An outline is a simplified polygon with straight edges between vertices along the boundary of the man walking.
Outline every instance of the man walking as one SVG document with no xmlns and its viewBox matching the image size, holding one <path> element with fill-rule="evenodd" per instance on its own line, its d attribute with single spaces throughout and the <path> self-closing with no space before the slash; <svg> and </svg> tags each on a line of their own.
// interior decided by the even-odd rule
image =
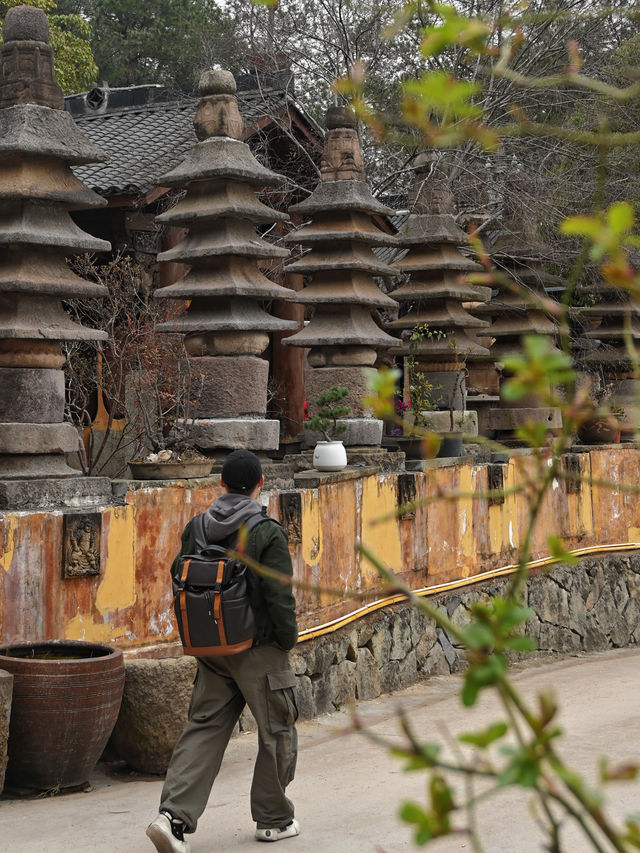
<svg viewBox="0 0 640 853">
<path fill-rule="evenodd" d="M 256 622 L 256 632 L 252 648 L 234 655 L 199 658 L 188 722 L 173 752 L 161 796 L 160 813 L 146 830 L 158 853 L 188 853 L 188 845 L 183 834 L 194 832 L 199 818 L 205 808 L 231 734 L 246 703 L 258 724 L 259 746 L 251 789 L 251 812 L 257 827 L 255 836 L 258 841 L 276 841 L 298 835 L 300 830 L 292 803 L 284 793 L 294 776 L 297 754 L 295 678 L 287 653 L 297 642 L 295 602 L 291 586 L 249 570 L 249 595 Z M 204 514 L 204 529 L 208 542 L 233 547 L 241 525 L 261 509 L 257 499 L 264 481 L 259 459 L 248 450 L 236 450 L 225 459 L 221 474 L 221 483 L 225 491 Z M 267 567 L 289 576 L 293 574 L 285 531 L 276 521 L 267 519 L 251 529 L 246 544 L 246 555 Z M 192 521 L 183 529 L 181 555 L 194 554 L 196 547 Z"/>
</svg>

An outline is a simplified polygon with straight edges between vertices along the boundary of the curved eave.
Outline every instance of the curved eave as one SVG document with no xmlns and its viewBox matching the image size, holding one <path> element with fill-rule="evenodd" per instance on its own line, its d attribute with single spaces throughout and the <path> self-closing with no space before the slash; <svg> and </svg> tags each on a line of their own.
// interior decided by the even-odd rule
<svg viewBox="0 0 640 853">
<path fill-rule="evenodd" d="M 398 273 L 390 266 L 376 260 L 366 261 L 351 258 L 345 259 L 335 259 L 329 258 L 325 261 L 308 261 L 304 259 L 288 264 L 285 268 L 287 273 L 301 273 L 305 274 L 317 272 L 346 271 L 362 272 L 381 277 L 393 277 Z"/>
<path fill-rule="evenodd" d="M 232 245 L 196 245 L 186 246 L 180 245 L 172 249 L 159 253 L 157 259 L 161 262 L 179 262 L 190 264 L 195 260 L 200 259 L 230 256 L 236 256 L 257 259 L 277 259 L 289 257 L 289 250 L 279 248 L 265 242 L 256 240 L 256 244 L 239 242 Z"/>
<path fill-rule="evenodd" d="M 4 278 L 0 274 L 0 293 L 17 293 L 41 297 L 45 296 L 56 297 L 64 299 L 71 298 L 102 298 L 108 295 L 109 291 L 106 286 L 87 282 L 78 281 L 74 282 L 58 281 L 18 279 L 14 277 Z"/>
<path fill-rule="evenodd" d="M 264 331 L 271 332 L 296 330 L 299 326 L 298 321 L 281 319 L 266 315 L 266 319 L 251 321 L 240 321 L 231 319 L 198 317 L 192 318 L 186 315 L 174 320 L 161 323 L 155 327 L 156 331 L 167 333 L 180 333 L 185 334 L 197 332 L 220 331 L 236 331 L 240 333 L 247 331 Z"/>
</svg>

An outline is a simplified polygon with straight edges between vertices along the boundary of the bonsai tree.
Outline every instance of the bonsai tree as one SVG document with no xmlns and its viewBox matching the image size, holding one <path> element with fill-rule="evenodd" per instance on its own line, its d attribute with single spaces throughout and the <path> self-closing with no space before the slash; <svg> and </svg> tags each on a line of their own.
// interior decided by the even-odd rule
<svg viewBox="0 0 640 853">
<path fill-rule="evenodd" d="M 326 441 L 332 441 L 338 435 L 347 429 L 346 424 L 337 422 L 339 418 L 348 416 L 352 408 L 339 404 L 349 394 L 349 389 L 344 386 L 333 386 L 316 398 L 317 413 L 304 424 L 305 428 L 322 433 Z"/>
</svg>

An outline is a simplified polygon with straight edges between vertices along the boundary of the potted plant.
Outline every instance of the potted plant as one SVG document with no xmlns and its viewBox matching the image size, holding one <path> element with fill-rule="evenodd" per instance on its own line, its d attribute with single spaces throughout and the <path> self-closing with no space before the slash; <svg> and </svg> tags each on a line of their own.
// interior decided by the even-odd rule
<svg viewBox="0 0 640 853">
<path fill-rule="evenodd" d="M 315 402 L 317 409 L 316 414 L 304 423 L 305 428 L 314 431 L 322 433 L 325 440 L 321 440 L 316 443 L 313 456 L 313 466 L 319 471 L 338 471 L 344 469 L 347 464 L 347 456 L 343 443 L 335 437 L 347 429 L 347 425 L 338 421 L 340 417 L 345 417 L 351 412 L 351 408 L 341 403 L 350 391 L 344 386 L 332 386 L 320 395 Z"/>
<path fill-rule="evenodd" d="M 165 479 L 209 476 L 214 461 L 201 454 L 194 446 L 191 435 L 195 417 L 194 413 L 202 392 L 203 378 L 190 368 L 190 361 L 186 359 L 176 360 L 174 372 L 165 365 L 165 370 L 140 370 L 131 375 L 130 380 L 146 448 L 138 457 L 128 462 L 132 475 L 138 479 Z"/>
</svg>

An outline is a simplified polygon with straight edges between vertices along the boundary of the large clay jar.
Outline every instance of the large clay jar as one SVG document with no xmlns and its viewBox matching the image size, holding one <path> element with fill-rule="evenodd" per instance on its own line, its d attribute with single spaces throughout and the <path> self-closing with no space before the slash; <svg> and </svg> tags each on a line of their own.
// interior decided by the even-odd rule
<svg viewBox="0 0 640 853">
<path fill-rule="evenodd" d="M 117 718 L 123 692 L 125 673 L 122 652 L 109 646 L 77 641 L 50 641 L 34 644 L 23 644 L 0 647 L 0 668 L 13 673 L 14 681 L 8 747 L 7 786 L 48 790 L 81 785 L 87 781 L 105 747 Z"/>
</svg>

